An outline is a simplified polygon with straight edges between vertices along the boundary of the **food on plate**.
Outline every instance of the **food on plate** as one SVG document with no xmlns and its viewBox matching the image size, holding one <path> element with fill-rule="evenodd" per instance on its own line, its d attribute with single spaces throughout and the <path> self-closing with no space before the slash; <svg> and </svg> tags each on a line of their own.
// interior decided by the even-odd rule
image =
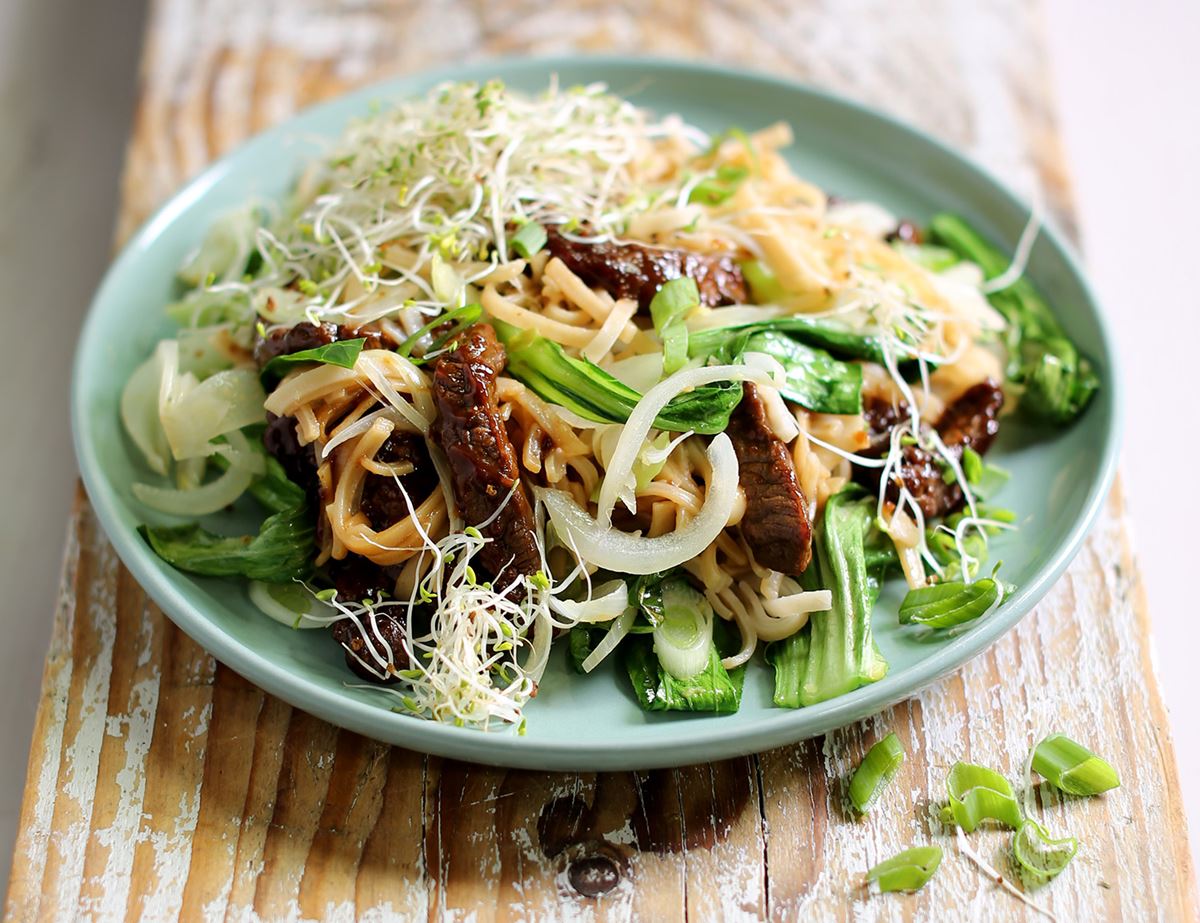
<svg viewBox="0 0 1200 923">
<path fill-rule="evenodd" d="M 131 375 L 120 402 L 123 426 L 149 471 L 131 490 L 148 512 L 144 538 L 166 562 L 197 575 L 243 579 L 256 609 L 292 628 L 324 630 L 344 655 L 347 681 L 379 690 L 386 704 L 413 715 L 474 727 L 520 726 L 550 657 L 562 649 L 581 674 L 614 657 L 644 709 L 736 712 L 748 663 L 764 648 L 780 707 L 810 706 L 880 679 L 888 668 L 872 637 L 871 612 L 884 580 L 903 579 L 910 589 L 899 618 L 914 631 L 952 631 L 988 614 L 1007 588 L 985 565 L 989 536 L 1014 526 L 1015 514 L 989 505 L 1005 474 L 984 460 L 1009 412 L 1061 426 L 1082 413 L 1099 382 L 1015 260 L 1008 259 L 957 216 L 938 215 L 923 229 L 874 203 L 837 199 L 796 174 L 783 154 L 793 138 L 786 124 L 711 136 L 674 115 L 660 119 L 594 85 L 525 96 L 493 83 L 451 83 L 357 122 L 300 177 L 284 203 L 250 203 L 219 221 L 179 272 L 184 293 L 166 309 L 177 327 Z M 266 513 L 256 532 L 234 535 L 216 514 L 235 504 Z"/>
</svg>

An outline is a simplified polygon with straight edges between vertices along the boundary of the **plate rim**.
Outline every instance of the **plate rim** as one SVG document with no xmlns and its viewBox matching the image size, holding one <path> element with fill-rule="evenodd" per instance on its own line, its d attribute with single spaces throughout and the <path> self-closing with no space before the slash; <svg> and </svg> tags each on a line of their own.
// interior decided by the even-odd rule
<svg viewBox="0 0 1200 923">
<path fill-rule="evenodd" d="M 751 69 L 672 57 L 608 54 L 538 56 L 505 56 L 392 76 L 296 111 L 283 121 L 241 142 L 184 183 L 133 233 L 110 264 L 89 305 L 73 356 L 70 413 L 73 443 L 82 479 L 96 517 L 123 563 L 169 619 L 219 661 L 268 692 L 339 727 L 424 753 L 505 767 L 553 770 L 627 770 L 672 767 L 745 755 L 816 736 L 878 712 L 917 693 L 982 653 L 1020 622 L 1054 586 L 1079 551 L 1105 503 L 1116 473 L 1124 414 L 1121 365 L 1109 322 L 1073 247 L 1051 217 L 1043 217 L 1042 233 L 1084 295 L 1108 364 L 1106 388 L 1111 394 L 1111 408 L 1095 479 L 1066 538 L 1028 584 L 1019 588 L 984 624 L 944 644 L 927 657 L 868 686 L 808 709 L 780 709 L 777 720 L 738 727 L 735 720 L 713 722 L 706 730 L 664 747 L 652 741 L 609 747 L 585 740 L 538 741 L 506 733 L 488 733 L 405 717 L 393 723 L 380 723 L 381 707 L 325 688 L 294 674 L 222 631 L 173 585 L 134 530 L 123 524 L 117 494 L 103 473 L 87 415 L 82 367 L 109 290 L 154 239 L 219 181 L 247 151 L 275 144 L 299 120 L 344 108 L 365 110 L 372 99 L 418 93 L 418 88 L 483 72 L 545 71 L 585 65 L 600 71 L 632 68 L 754 83 L 814 99 L 881 123 L 959 163 L 1010 205 L 1029 212 L 1026 201 L 973 157 L 909 123 L 839 93 Z"/>
</svg>

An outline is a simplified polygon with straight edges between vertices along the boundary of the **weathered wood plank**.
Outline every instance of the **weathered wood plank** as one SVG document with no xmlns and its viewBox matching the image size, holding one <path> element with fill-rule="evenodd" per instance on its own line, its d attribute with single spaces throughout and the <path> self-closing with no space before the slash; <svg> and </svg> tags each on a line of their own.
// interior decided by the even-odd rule
<svg viewBox="0 0 1200 923">
<path fill-rule="evenodd" d="M 1071 871 L 1038 897 L 1063 919 L 1196 919 L 1195 893 L 1167 724 L 1153 673 L 1144 595 L 1130 553 L 1119 485 L 1079 559 L 1037 611 L 985 655 L 911 701 L 822 739 L 727 763 L 642 773 L 548 774 L 467 766 L 380 745 L 330 727 L 272 698 L 209 659 L 161 617 L 120 567 L 82 497 L 70 528 L 61 600 L 43 687 L 6 913 L 9 919 L 359 919 L 597 920 L 1038 918 L 990 885 L 959 855 L 932 811 L 950 761 L 965 757 L 1020 776 L 1019 761 L 1038 734 L 1051 727 L 1105 744 L 1125 784 L 1102 799 L 1065 801 L 1039 788 L 1035 803 L 1050 827 L 1079 835 L 1085 846 Z M 1036 3 L 867 0 L 851 9 L 830 0 L 621 4 L 592 0 L 550 7 L 534 0 L 381 0 L 377 2 L 158 0 L 148 33 L 140 103 L 123 186 L 122 238 L 190 175 L 238 141 L 306 104 L 373 78 L 481 55 L 615 49 L 704 56 L 797 76 L 873 102 L 975 152 L 1019 184 L 1038 182 L 1053 212 L 1070 228 L 1070 196 L 1052 110 L 1046 99 Z M 866 748 L 891 729 L 899 733 L 909 755 L 883 810 L 864 823 L 846 815 L 843 780 Z M 870 897 L 858 885 L 858 874 L 876 860 L 924 840 L 950 846 L 944 869 L 921 895 Z M 1007 840 L 985 832 L 972 839 L 995 862 Z"/>
</svg>

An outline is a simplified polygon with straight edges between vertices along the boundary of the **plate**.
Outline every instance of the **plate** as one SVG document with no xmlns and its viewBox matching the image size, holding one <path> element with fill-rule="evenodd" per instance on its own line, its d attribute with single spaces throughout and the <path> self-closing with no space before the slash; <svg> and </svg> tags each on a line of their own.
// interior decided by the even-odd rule
<svg viewBox="0 0 1200 923">
<path fill-rule="evenodd" d="M 1074 256 L 1053 228 L 1044 228 L 1033 250 L 1028 272 L 1057 310 L 1064 327 L 1095 363 L 1104 385 L 1085 415 L 1066 430 L 1037 432 L 1009 419 L 990 457 L 1014 475 L 997 501 L 1019 512 L 1021 529 L 994 542 L 994 559 L 1004 559 L 1004 577 L 1020 587 L 998 610 L 954 638 L 932 640 L 899 627 L 896 616 L 901 587 L 891 586 L 875 609 L 873 628 L 891 669 L 882 681 L 817 706 L 791 711 L 770 706 L 772 673 L 758 657 L 748 672 L 742 708 L 736 715 L 645 714 L 638 706 L 627 681 L 611 664 L 584 678 L 568 671 L 564 644 L 555 652 L 522 736 L 439 725 L 394 713 L 382 692 L 348 688 L 340 651 L 323 632 L 295 631 L 267 619 L 251 605 L 240 582 L 198 578 L 173 570 L 152 553 L 135 531 L 147 515 L 131 496 L 130 483 L 148 477 L 120 428 L 118 414 L 119 393 L 130 372 L 172 328 L 161 310 L 175 292 L 174 272 L 215 218 L 251 197 L 280 198 L 305 161 L 318 154 L 350 119 L 449 79 L 502 79 L 521 90 L 539 91 L 554 73 L 564 85 L 605 81 L 613 91 L 659 113 L 678 112 L 706 130 L 755 129 L 781 119 L 791 123 L 797 140 L 789 155 L 796 172 L 845 197 L 878 200 L 897 214 L 923 221 L 938 210 L 959 211 L 987 235 L 1011 249 L 1027 219 L 1029 208 L 985 171 L 925 134 L 836 96 L 775 78 L 700 64 L 614 57 L 494 61 L 390 81 L 315 107 L 244 145 L 193 179 L 131 239 L 102 282 L 82 331 L 74 366 L 72 424 L 79 464 L 93 507 L 125 565 L 174 623 L 229 667 L 283 700 L 336 724 L 384 741 L 439 755 L 512 767 L 594 771 L 683 765 L 758 751 L 827 732 L 909 697 L 987 648 L 1031 610 L 1070 563 L 1102 505 L 1115 469 L 1119 428 L 1119 386 L 1111 339 Z"/>
</svg>

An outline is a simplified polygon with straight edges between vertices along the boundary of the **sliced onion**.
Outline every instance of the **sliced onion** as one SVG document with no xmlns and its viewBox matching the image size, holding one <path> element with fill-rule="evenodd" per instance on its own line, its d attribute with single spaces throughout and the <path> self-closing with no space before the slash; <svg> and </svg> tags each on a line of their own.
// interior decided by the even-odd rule
<svg viewBox="0 0 1200 923">
<path fill-rule="evenodd" d="M 854 228 L 878 239 L 882 239 L 896 228 L 898 221 L 895 215 L 876 203 L 865 201 L 844 201 L 829 207 L 826 212 L 826 224 Z"/>
<path fill-rule="evenodd" d="M 159 417 L 158 402 L 159 388 L 162 372 L 161 354 L 157 349 L 154 354 L 137 368 L 131 376 L 123 389 L 120 404 L 120 415 L 126 431 L 153 472 L 166 475 L 170 452 L 170 448 Z"/>
<path fill-rule="evenodd" d="M 649 538 L 622 532 L 592 517 L 564 491 L 540 488 L 537 492 L 564 543 L 575 550 L 586 562 L 618 573 L 647 574 L 667 570 L 697 557 L 714 541 L 728 522 L 738 496 L 738 469 L 737 458 L 729 437 L 723 433 L 715 436 L 708 448 L 708 458 L 712 471 L 705 502 L 699 513 L 683 527 L 657 537 Z"/>
<path fill-rule="evenodd" d="M 693 311 L 686 320 L 686 326 L 691 333 L 709 329 L 744 325 L 763 321 L 789 313 L 786 308 L 776 305 L 733 305 L 733 306 Z"/>
<path fill-rule="evenodd" d="M 612 580 L 594 588 L 591 599 L 582 601 L 551 598 L 550 605 L 554 611 L 576 623 L 598 623 L 609 622 L 623 614 L 629 606 L 627 585 L 622 580 Z"/>
<path fill-rule="evenodd" d="M 630 608 L 620 616 L 612 622 L 604 637 L 594 650 L 581 662 L 581 667 L 585 673 L 589 673 L 611 653 L 622 639 L 627 635 L 634 622 L 637 613 L 636 609 Z"/>
<path fill-rule="evenodd" d="M 272 584 L 252 580 L 249 586 L 249 597 L 256 607 L 270 618 L 290 628 L 309 629 L 328 627 L 332 609 L 318 599 L 300 584 Z"/>
<path fill-rule="evenodd" d="M 265 395 L 256 373 L 246 368 L 220 371 L 198 383 L 189 382 L 190 372 L 175 376 L 174 385 L 160 402 L 161 419 L 172 453 L 176 459 L 203 457 L 211 453 L 211 440 L 262 420 Z"/>
<path fill-rule="evenodd" d="M 605 526 L 611 525 L 612 513 L 617 499 L 626 491 L 633 478 L 633 466 L 658 415 L 668 402 L 680 393 L 704 385 L 719 381 L 752 381 L 770 383 L 768 375 L 761 370 L 742 366 L 725 365 L 683 370 L 674 374 L 648 391 L 638 403 L 625 424 L 602 483 L 599 497 L 597 519 Z M 713 477 L 717 487 L 729 487 L 731 499 L 736 489 L 737 466 L 735 456 L 732 467 L 734 484 L 722 485 L 719 477 Z M 622 568 L 614 568 L 624 573 L 648 573 L 652 571 L 629 571 Z M 716 445 L 718 440 L 714 439 L 709 451 Z M 728 453 L 733 456 L 732 445 Z"/>
<path fill-rule="evenodd" d="M 263 472 L 265 467 L 261 457 L 251 451 L 243 435 L 236 431 L 228 434 L 229 445 L 225 454 L 230 460 L 230 467 L 214 481 L 192 489 L 183 490 L 136 483 L 131 486 L 136 498 L 147 506 L 165 513 L 189 517 L 202 516 L 219 511 L 236 501 L 249 486 L 254 476 Z"/>
<path fill-rule="evenodd" d="M 713 609 L 704 597 L 681 580 L 672 580 L 663 585 L 663 619 L 653 632 L 654 649 L 663 668 L 677 679 L 688 679 L 704 671 L 709 664 L 713 633 Z"/>
</svg>

